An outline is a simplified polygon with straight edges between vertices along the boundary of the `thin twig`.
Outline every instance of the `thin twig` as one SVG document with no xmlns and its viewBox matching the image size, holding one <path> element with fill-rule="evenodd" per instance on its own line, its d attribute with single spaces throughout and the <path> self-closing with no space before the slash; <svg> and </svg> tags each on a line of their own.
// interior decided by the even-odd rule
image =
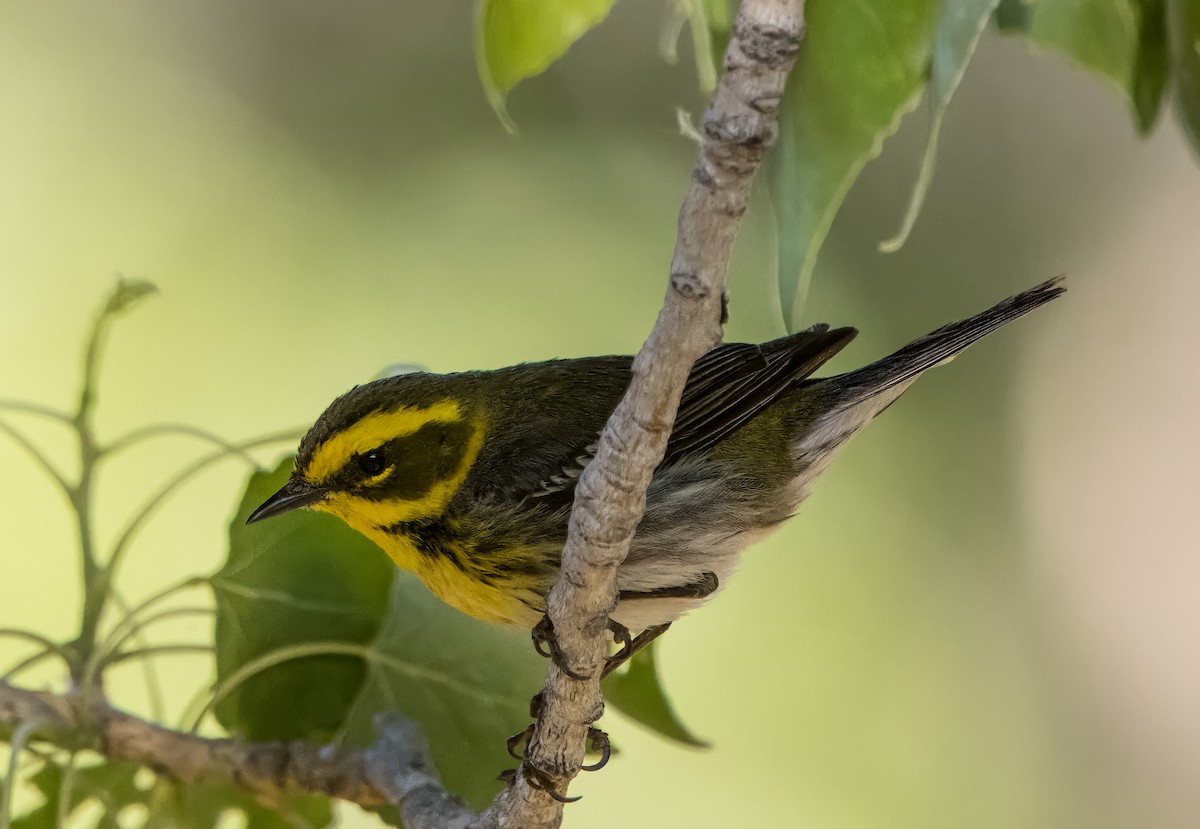
<svg viewBox="0 0 1200 829">
<path fill-rule="evenodd" d="M 100 452 L 106 456 L 112 455 L 143 441 L 162 436 L 180 436 L 191 437 L 209 443 L 231 455 L 235 455 L 255 467 L 257 462 L 245 449 L 228 441 L 216 434 L 204 429 L 186 424 L 168 424 L 156 424 L 133 430 L 103 447 Z"/>
<path fill-rule="evenodd" d="M 0 432 L 4 432 L 28 454 L 51 478 L 63 493 L 70 499 L 73 488 L 66 478 L 39 448 L 21 432 L 4 420 L 0 420 Z"/>
<path fill-rule="evenodd" d="M 66 425 L 73 425 L 73 419 L 70 415 L 43 405 L 31 402 L 6 398 L 0 398 L 0 409 L 39 416 L 60 422 Z"/>
<path fill-rule="evenodd" d="M 153 645 L 113 654 L 104 661 L 104 667 L 111 667 L 128 661 L 168 655 L 188 655 L 211 654 L 214 650 L 214 645 L 205 643 L 172 643 L 163 645 Z"/>
<path fill-rule="evenodd" d="M 10 750 L 7 774 L 3 780 L 0 795 L 0 829 L 8 829 L 11 823 L 13 794 L 18 774 L 21 756 L 29 737 L 41 724 L 40 720 L 32 719 L 23 722 L 14 730 L 10 740 Z"/>
</svg>

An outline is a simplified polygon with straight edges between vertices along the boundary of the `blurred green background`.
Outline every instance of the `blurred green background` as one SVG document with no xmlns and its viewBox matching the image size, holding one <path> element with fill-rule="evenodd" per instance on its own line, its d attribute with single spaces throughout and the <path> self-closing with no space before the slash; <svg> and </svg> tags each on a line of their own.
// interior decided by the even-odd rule
<svg viewBox="0 0 1200 829">
<path fill-rule="evenodd" d="M 1139 143 L 1121 102 L 1094 79 L 989 32 L 945 121 L 938 172 L 909 245 L 893 256 L 874 252 L 898 225 L 922 151 L 928 115 L 919 109 L 854 187 L 820 258 L 805 318 L 859 326 L 863 333 L 834 367 L 864 363 L 939 325 L 1060 272 L 1071 276 L 1069 298 L 997 335 L 923 381 L 846 451 L 787 530 L 750 552 L 729 592 L 675 628 L 659 650 L 666 683 L 687 723 L 715 744 L 708 752 L 676 748 L 611 714 L 606 726 L 623 751 L 609 769 L 577 781 L 566 825 L 896 827 L 1195 826 L 1200 806 L 1200 576 L 1192 516 L 1200 491 L 1200 392 L 1191 358 L 1200 342 L 1191 310 L 1200 298 L 1200 174 L 1172 124 Z M 673 107 L 702 111 L 691 65 L 667 66 L 659 56 L 660 4 L 624 3 L 547 75 L 520 87 L 508 102 L 522 135 L 506 136 L 483 99 L 472 60 L 470 4 L 120 1 L 101 5 L 7 2 L 0 11 L 0 394 L 69 407 L 75 393 L 79 345 L 91 313 L 119 272 L 154 280 L 163 295 L 118 324 L 102 378 L 99 426 L 103 437 L 154 421 L 187 422 L 235 439 L 310 422 L 336 394 L 396 361 L 447 371 L 563 356 L 635 351 L 657 312 L 694 147 L 676 133 Z M 15 447 L 0 440 L 3 565 L 0 623 L 69 637 L 79 614 L 74 538 L 65 508 Z M 200 479 L 158 516 L 132 553 L 125 590 L 132 598 L 219 563 L 246 472 L 230 462 Z M 780 335 L 769 205 L 761 188 L 735 251 L 731 339 L 759 340 Z M 163 439 L 113 463 L 101 480 L 98 524 L 106 539 L 196 445 Z M 205 658 L 164 658 L 172 717 L 212 673 Z M 117 704 L 145 711 L 140 673 L 122 668 L 110 690 Z M 200 622 L 163 627 L 164 642 L 210 635 Z M 34 422 L 29 432 L 64 449 L 61 432 Z M 347 826 L 374 821 L 346 808 Z"/>
</svg>

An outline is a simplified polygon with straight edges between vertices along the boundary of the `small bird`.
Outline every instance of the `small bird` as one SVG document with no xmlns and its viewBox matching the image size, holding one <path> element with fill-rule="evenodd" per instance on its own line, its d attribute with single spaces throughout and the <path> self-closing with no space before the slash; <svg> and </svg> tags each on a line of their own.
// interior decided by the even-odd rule
<svg viewBox="0 0 1200 829">
<path fill-rule="evenodd" d="M 496 370 L 451 374 L 409 373 L 357 386 L 334 401 L 301 440 L 291 479 L 248 518 L 249 524 L 302 506 L 333 514 L 377 543 L 399 567 L 415 572 L 436 596 L 465 613 L 483 620 L 535 629 L 545 614 L 547 593 L 557 577 L 576 482 L 596 451 L 597 436 L 630 382 L 631 357 L 604 356 L 524 364 Z M 643 631 L 641 645 L 725 586 L 741 553 L 793 515 L 838 448 L 901 395 L 927 369 L 948 361 L 976 340 L 1064 293 L 1060 278 L 1010 298 L 971 318 L 945 326 L 860 370 L 819 379 L 810 376 L 851 341 L 857 330 L 820 325 L 761 345 L 733 343 L 718 346 L 695 362 L 664 455 L 648 489 L 645 513 L 617 577 L 619 601 L 612 615 L 614 630 Z"/>
</svg>

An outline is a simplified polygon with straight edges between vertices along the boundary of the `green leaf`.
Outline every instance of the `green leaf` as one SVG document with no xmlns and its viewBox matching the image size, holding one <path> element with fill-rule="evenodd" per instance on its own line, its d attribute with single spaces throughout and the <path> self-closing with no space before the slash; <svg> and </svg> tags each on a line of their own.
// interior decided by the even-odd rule
<svg viewBox="0 0 1200 829">
<path fill-rule="evenodd" d="M 139 804 L 149 806 L 150 790 L 139 786 L 139 766 L 131 763 L 113 763 L 103 762 L 96 765 L 74 768 L 72 778 L 68 819 L 82 804 L 95 800 L 103 810 L 93 826 L 105 827 L 111 825 L 118 812 L 127 806 Z M 43 799 L 42 804 L 11 822 L 12 829 L 51 829 L 58 825 L 58 806 L 64 773 L 62 767 L 52 763 L 47 763 L 24 781 L 34 788 Z"/>
<path fill-rule="evenodd" d="M 879 154 L 884 139 L 895 131 L 902 116 L 918 104 L 931 63 L 936 12 L 942 6 L 934 0 L 860 0 L 852 3 L 827 0 L 807 5 L 806 34 L 788 86 L 780 116 L 780 138 L 769 168 L 779 235 L 779 283 L 784 319 L 791 325 L 808 286 L 820 246 L 847 191 L 866 162 Z"/>
<path fill-rule="evenodd" d="M 1174 72 L 1176 96 L 1176 111 L 1184 131 L 1189 137 L 1196 152 L 1200 153 L 1200 5 L 1192 0 L 1167 0 L 1168 27 L 1170 34 L 1170 54 Z"/>
<path fill-rule="evenodd" d="M 541 73 L 566 52 L 572 44 L 606 17 L 616 0 L 476 0 L 475 47 L 478 70 L 489 101 L 507 128 L 514 128 L 505 108 L 506 94 L 521 81 Z"/>
<path fill-rule="evenodd" d="M 604 682 L 603 690 L 606 702 L 634 720 L 671 739 L 695 747 L 709 747 L 709 743 L 695 736 L 684 724 L 678 716 L 660 683 L 655 660 L 655 646 L 653 643 L 630 658 L 628 670 L 611 674 Z"/>
<path fill-rule="evenodd" d="M 247 829 L 296 829 L 301 826 L 319 829 L 333 823 L 332 806 L 328 798 L 312 795 L 292 793 L 278 795 L 269 807 L 261 803 L 252 795 L 229 781 L 207 779 L 184 785 L 162 779 L 155 788 L 149 806 L 149 815 L 144 829 L 195 829 L 225 825 L 231 813 L 242 813 Z"/>
<path fill-rule="evenodd" d="M 995 21 L 998 28 L 1002 31 L 1010 33 L 1027 33 L 1029 25 L 1030 11 L 1030 5 L 1029 0 L 1000 0 L 995 12 Z"/>
<path fill-rule="evenodd" d="M 1129 103 L 1140 134 L 1151 132 L 1161 109 L 1171 68 L 1168 26 L 1167 0 L 1002 0 L 996 12 L 997 24 L 1004 30 L 1025 32 L 1035 44 L 1060 52 L 1077 65 L 1101 77 Z"/>
<path fill-rule="evenodd" d="M 894 252 L 904 244 L 918 216 L 934 171 L 938 140 L 945 112 L 961 80 L 979 39 L 999 0 L 955 0 L 944 5 L 935 27 L 930 86 L 932 116 L 927 146 L 914 190 L 900 230 L 894 237 L 881 243 L 879 248 L 884 252 Z"/>
<path fill-rule="evenodd" d="M 1157 120 L 1166 89 L 1170 66 L 1165 0 L 1140 0 L 1141 14 L 1137 51 L 1131 90 L 1133 106 L 1139 132 L 1143 135 L 1149 134 Z"/>
<path fill-rule="evenodd" d="M 250 661 L 282 647 L 316 641 L 340 641 L 364 645 L 375 636 L 384 617 L 393 568 L 389 559 L 371 542 L 333 517 L 301 510 L 248 526 L 244 522 L 250 512 L 286 482 L 293 462 L 288 458 L 273 471 L 253 474 L 230 528 L 229 559 L 211 579 L 216 599 L 216 655 L 218 683 Z M 361 659 L 350 655 L 319 655 L 290 660 L 257 673 L 226 697 L 217 707 L 218 719 L 228 730 L 251 740 L 297 739 L 324 740 L 331 736 L 341 725 L 367 674 Z"/>
<path fill-rule="evenodd" d="M 494 626 L 468 617 L 437 599 L 411 574 L 398 571 L 391 590 L 386 618 L 370 649 L 376 655 L 369 662 L 366 681 L 349 714 L 346 725 L 348 739 L 363 746 L 375 740 L 373 720 L 377 713 L 398 712 L 417 722 L 430 744 L 431 756 L 447 788 L 478 808 L 483 808 L 500 788 L 496 775 L 517 763 L 506 753 L 505 740 L 530 724 L 530 699 L 540 688 L 546 674 L 546 662 L 534 652 L 527 632 Z"/>
<path fill-rule="evenodd" d="M 1134 88 L 1142 26 L 1142 4 L 1137 0 L 1040 0 L 1031 6 L 1027 30 L 1030 37 L 1035 43 L 1062 53 L 1079 66 L 1099 76 L 1134 106 L 1135 98 Z"/>
</svg>

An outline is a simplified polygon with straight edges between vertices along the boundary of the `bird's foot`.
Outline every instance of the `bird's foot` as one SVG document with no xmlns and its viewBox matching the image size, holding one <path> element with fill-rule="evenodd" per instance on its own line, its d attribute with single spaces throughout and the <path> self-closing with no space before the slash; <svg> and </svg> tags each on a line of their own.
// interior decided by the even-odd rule
<svg viewBox="0 0 1200 829">
<path fill-rule="evenodd" d="M 503 771 L 498 775 L 497 779 L 510 786 L 516 781 L 518 773 L 522 773 L 531 787 L 544 791 L 557 801 L 564 804 L 578 801 L 582 796 L 570 797 L 560 794 L 554 786 L 552 780 L 544 773 L 523 765 L 519 767 L 507 769 Z"/>
<path fill-rule="evenodd" d="M 619 648 L 617 652 L 607 658 L 601 672 L 601 680 L 630 659 L 636 653 L 662 634 L 670 627 L 670 623 L 649 627 L 633 638 L 625 626 L 609 618 L 608 629 Z M 535 649 L 540 655 L 552 659 L 554 663 L 564 674 L 578 681 L 583 681 L 588 677 L 566 666 L 561 656 L 553 626 L 547 614 L 531 631 L 531 636 Z"/>
<path fill-rule="evenodd" d="M 601 755 L 595 763 L 581 765 L 581 771 L 597 771 L 603 768 L 610 760 L 612 751 L 611 741 L 606 732 L 593 726 L 588 728 L 588 752 Z M 527 728 L 509 738 L 506 742 L 506 748 L 511 757 L 522 762 L 525 758 L 524 751 L 517 751 L 521 747 L 527 745 L 533 734 L 535 724 L 530 724 Z"/>
<path fill-rule="evenodd" d="M 507 747 L 511 756 L 522 761 L 520 767 L 504 770 L 498 775 L 498 779 L 511 786 L 518 774 L 522 774 L 531 787 L 544 791 L 559 803 L 571 803 L 579 800 L 581 796 L 567 796 L 561 792 L 550 774 L 529 762 L 522 753 L 518 754 L 517 747 L 531 739 L 534 728 L 532 723 L 528 728 L 507 740 Z M 606 766 L 611 757 L 612 750 L 610 738 L 603 730 L 589 726 L 587 738 L 589 751 L 600 754 L 600 758 L 594 763 L 581 765 L 579 770 L 589 772 L 598 771 Z"/>
<path fill-rule="evenodd" d="M 614 632 L 614 639 L 623 644 L 621 649 L 607 659 L 600 678 L 604 678 L 626 662 L 641 649 L 660 636 L 670 627 L 670 623 L 653 626 L 646 629 L 630 640 L 628 630 L 610 621 L 610 630 L 614 624 L 625 632 L 623 639 L 618 639 Z"/>
</svg>

